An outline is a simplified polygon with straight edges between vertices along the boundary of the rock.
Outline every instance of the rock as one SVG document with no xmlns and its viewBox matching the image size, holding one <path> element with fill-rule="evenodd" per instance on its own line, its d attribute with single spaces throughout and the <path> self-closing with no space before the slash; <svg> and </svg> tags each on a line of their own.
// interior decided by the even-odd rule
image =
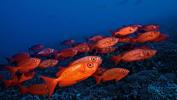
<svg viewBox="0 0 177 100">
<path fill-rule="evenodd" d="M 144 82 L 151 81 L 157 78 L 159 75 L 158 71 L 154 70 L 144 70 L 146 71 L 142 71 L 131 75 L 126 78 L 125 80 L 129 82 L 133 82 L 136 81 L 141 83 Z"/>
<path fill-rule="evenodd" d="M 152 98 L 158 98 L 164 100 L 176 100 L 177 98 L 177 84 L 173 83 L 165 82 L 157 82 L 153 83 L 149 85 L 148 86 L 148 91 L 152 96 Z"/>
<path fill-rule="evenodd" d="M 164 75 L 160 75 L 159 79 L 157 80 L 162 81 L 167 81 L 168 80 Z"/>
<path fill-rule="evenodd" d="M 167 78 L 168 81 L 177 81 L 177 78 L 175 73 L 167 73 L 163 75 Z"/>
</svg>

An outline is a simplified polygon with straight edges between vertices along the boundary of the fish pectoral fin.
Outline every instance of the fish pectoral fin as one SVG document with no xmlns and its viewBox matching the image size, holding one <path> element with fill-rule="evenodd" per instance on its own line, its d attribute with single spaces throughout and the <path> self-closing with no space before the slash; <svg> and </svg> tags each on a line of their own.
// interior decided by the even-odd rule
<svg viewBox="0 0 177 100">
<path fill-rule="evenodd" d="M 85 73 L 85 67 L 82 67 L 78 70 L 82 73 Z"/>
<path fill-rule="evenodd" d="M 73 70 L 71 71 L 77 71 L 78 72 L 85 73 L 86 69 L 85 70 L 85 66 L 83 66 L 80 64 L 79 64 L 71 69 Z"/>
<path fill-rule="evenodd" d="M 80 71 L 83 73 L 87 72 L 86 71 L 85 67 L 82 67 Z"/>
</svg>

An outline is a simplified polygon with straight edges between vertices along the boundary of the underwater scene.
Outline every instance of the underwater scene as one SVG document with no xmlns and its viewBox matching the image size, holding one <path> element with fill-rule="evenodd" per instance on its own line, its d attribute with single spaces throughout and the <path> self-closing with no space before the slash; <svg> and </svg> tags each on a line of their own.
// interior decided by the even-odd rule
<svg viewBox="0 0 177 100">
<path fill-rule="evenodd" d="M 0 100 L 177 100 L 177 0 L 1 0 L 0 3 L 0 86 Z"/>
</svg>

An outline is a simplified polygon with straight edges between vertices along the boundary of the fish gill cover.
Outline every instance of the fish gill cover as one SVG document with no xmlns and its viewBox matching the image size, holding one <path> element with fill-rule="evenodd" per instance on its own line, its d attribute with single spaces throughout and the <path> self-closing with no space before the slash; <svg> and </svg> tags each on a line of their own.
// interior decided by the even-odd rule
<svg viewBox="0 0 177 100">
<path fill-rule="evenodd" d="M 54 100 L 62 99 L 71 100 L 76 99 L 80 100 L 101 99 L 110 100 L 114 99 L 125 100 L 164 100 L 177 100 L 177 80 L 176 76 L 177 70 L 177 49 L 176 40 L 177 36 L 176 23 L 177 23 L 176 16 L 177 4 L 176 0 L 167 1 L 157 0 L 110 0 L 112 1 L 104 0 L 60 0 L 62 1 L 54 0 L 32 0 L 28 1 L 20 0 L 15 1 L 11 0 L 4 1 L 0 1 L 0 21 L 1 25 L 0 32 L 0 42 L 1 46 L 0 51 L 1 56 L 0 61 L 0 100 L 40 100 L 47 99 Z"/>
</svg>

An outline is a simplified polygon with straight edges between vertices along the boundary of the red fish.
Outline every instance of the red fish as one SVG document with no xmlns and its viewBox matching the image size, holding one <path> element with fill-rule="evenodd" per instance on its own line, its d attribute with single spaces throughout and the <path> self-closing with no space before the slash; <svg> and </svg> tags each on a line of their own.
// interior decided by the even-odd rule
<svg viewBox="0 0 177 100">
<path fill-rule="evenodd" d="M 18 85 L 24 82 L 33 78 L 35 74 L 35 72 L 30 73 L 32 72 L 28 73 L 23 73 L 21 76 L 13 75 L 12 79 L 8 80 L 3 80 L 4 83 L 7 88 L 10 87 Z"/>
<path fill-rule="evenodd" d="M 86 53 L 90 51 L 90 48 L 88 44 L 86 43 L 82 43 L 77 45 L 73 48 L 75 49 L 79 52 L 77 53 Z"/>
<path fill-rule="evenodd" d="M 29 50 L 36 51 L 44 49 L 46 47 L 42 44 L 38 44 L 31 46 L 29 49 Z"/>
<path fill-rule="evenodd" d="M 62 44 L 70 46 L 75 44 L 75 40 L 69 39 L 70 40 L 66 40 L 62 42 Z"/>
<path fill-rule="evenodd" d="M 51 48 L 48 48 L 44 49 L 37 53 L 37 56 L 42 56 L 46 57 L 54 53 L 55 51 L 55 50 Z"/>
<path fill-rule="evenodd" d="M 100 64 L 96 63 L 84 62 L 85 63 L 80 63 L 69 66 L 64 69 L 63 69 L 58 78 L 51 78 L 43 76 L 41 76 L 42 80 L 43 78 L 46 83 L 50 91 L 49 96 L 51 96 L 54 91 L 55 88 L 56 86 L 58 82 L 59 86 L 63 87 L 75 84 L 78 82 L 88 78 L 88 77 L 92 76 L 93 72 L 94 74 L 97 69 L 99 65 Z"/>
<path fill-rule="evenodd" d="M 117 49 L 114 47 L 105 47 L 107 48 L 97 49 L 97 51 L 98 53 L 103 54 L 108 54 L 113 52 Z"/>
<path fill-rule="evenodd" d="M 111 34 L 114 36 L 126 36 L 134 33 L 138 31 L 139 29 L 139 28 L 143 27 L 140 25 L 131 25 L 127 26 L 120 28 Z"/>
<path fill-rule="evenodd" d="M 99 63 L 97 64 L 101 65 L 102 61 L 101 57 L 97 56 L 85 56 L 87 57 L 83 57 L 74 61 L 69 64 L 69 66 L 75 65 L 81 63 L 88 62 Z M 64 71 L 65 67 L 60 67 L 58 72 L 56 74 L 57 77 L 59 77 L 63 69 Z"/>
<path fill-rule="evenodd" d="M 143 33 L 138 35 L 138 36 L 133 39 L 132 38 L 132 42 L 139 43 L 149 42 L 159 37 L 160 36 L 160 32 L 156 31 L 150 31 Z"/>
<path fill-rule="evenodd" d="M 30 57 L 29 53 L 23 52 L 22 53 L 18 53 L 6 59 L 11 63 L 18 63 L 22 61 L 30 58 Z"/>
<path fill-rule="evenodd" d="M 62 59 L 69 58 L 76 56 L 78 52 L 76 49 L 72 48 L 69 48 L 65 49 L 55 54 L 55 58 L 57 59 L 62 58 Z"/>
<path fill-rule="evenodd" d="M 22 94 L 26 94 L 29 93 L 33 95 L 43 95 L 41 96 L 49 94 L 49 90 L 46 84 L 35 84 L 33 85 L 32 85 L 28 87 L 24 87 L 20 85 L 19 84 L 20 90 L 21 95 Z"/>
<path fill-rule="evenodd" d="M 54 59 L 48 59 L 43 61 L 39 64 L 40 69 L 41 68 L 45 68 L 52 67 L 57 65 L 59 61 Z"/>
<path fill-rule="evenodd" d="M 37 66 L 38 68 L 38 64 L 39 65 L 41 60 L 38 58 L 31 58 L 26 60 L 22 63 L 18 65 L 20 66 L 17 66 L 13 67 L 9 66 L 4 67 L 6 68 L 13 74 L 14 74 L 18 71 L 22 73 L 25 73 L 30 71 L 36 68 Z"/>
<path fill-rule="evenodd" d="M 105 36 L 97 35 L 91 37 L 87 40 L 94 42 L 96 42 L 105 38 Z"/>
<path fill-rule="evenodd" d="M 129 62 L 138 61 L 150 58 L 156 54 L 157 52 L 157 50 L 150 49 L 146 48 L 142 48 L 138 49 L 135 49 L 127 52 L 123 54 L 121 54 L 117 56 L 114 56 L 110 59 L 116 63 L 114 64 L 118 64 L 120 61 Z"/>
<path fill-rule="evenodd" d="M 118 81 L 127 76 L 129 72 L 129 70 L 122 68 L 112 68 L 110 69 L 109 69 L 104 72 L 103 73 L 101 76 L 94 76 L 96 80 L 96 84 L 99 84 L 102 80 L 104 82 L 113 80 Z"/>
<path fill-rule="evenodd" d="M 107 37 L 103 39 L 98 41 L 96 44 L 94 44 L 93 48 L 98 49 L 103 49 L 104 48 L 113 46 L 117 44 L 119 40 L 118 38 L 112 37 Z"/>
<path fill-rule="evenodd" d="M 160 27 L 159 25 L 152 24 L 147 25 L 143 26 L 140 30 L 147 31 L 145 32 L 150 31 L 157 31 L 161 28 Z"/>
</svg>

